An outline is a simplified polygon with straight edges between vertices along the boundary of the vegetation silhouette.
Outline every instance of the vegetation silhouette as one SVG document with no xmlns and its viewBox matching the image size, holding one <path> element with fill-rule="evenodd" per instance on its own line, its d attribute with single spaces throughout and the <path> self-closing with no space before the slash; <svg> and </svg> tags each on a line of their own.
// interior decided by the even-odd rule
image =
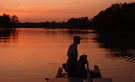
<svg viewBox="0 0 135 82">
<path fill-rule="evenodd" d="M 23 23 L 19 22 L 18 17 L 16 15 L 12 16 L 4 14 L 2 15 L 4 16 L 0 16 L 0 27 L 12 27 L 10 26 L 16 27 L 16 26 L 18 27 L 31 28 L 29 27 L 34 28 L 34 27 L 37 28 L 41 27 L 44 28 L 69 28 L 73 29 L 71 28 L 84 29 L 95 29 L 101 32 L 101 31 L 105 32 L 104 31 L 107 30 L 106 32 L 120 30 L 120 31 L 123 30 L 130 30 L 134 29 L 135 23 L 134 24 L 135 18 L 135 3 L 118 3 L 116 4 L 112 4 L 112 6 L 103 11 L 102 11 L 94 17 L 91 19 L 90 19 L 87 17 L 74 18 L 70 18 L 69 20 L 65 22 L 66 21 L 60 22 L 53 21 L 51 22 L 37 22 L 39 23 L 31 22 L 27 22 Z"/>
<path fill-rule="evenodd" d="M 90 19 L 89 21 L 88 17 L 83 17 L 79 18 L 71 18 L 66 22 L 62 21 L 64 22 L 54 22 L 56 21 L 50 22 L 42 22 L 36 23 L 32 22 L 18 23 L 17 24 L 18 27 L 22 27 L 27 28 L 27 27 L 31 28 L 29 27 L 34 28 L 38 28 L 36 27 L 41 28 L 63 28 L 74 29 L 72 28 L 77 29 L 85 29 L 90 27 Z"/>
<path fill-rule="evenodd" d="M 54 22 L 40 22 L 36 23 L 32 22 L 27 22 L 23 23 L 19 22 L 17 15 L 11 16 L 4 14 L 1 16 L 0 17 L 0 27 L 3 28 L 7 28 L 16 27 L 21 28 L 19 27 L 28 28 L 67 28 L 72 30 L 69 30 L 69 33 L 73 33 L 73 29 L 93 29 L 98 33 L 98 37 L 96 39 L 97 42 L 101 44 L 100 46 L 111 50 L 112 51 L 114 51 L 119 52 L 119 56 L 128 58 L 131 60 L 135 60 L 135 55 L 130 51 L 135 50 L 135 40 L 133 36 L 134 35 L 135 35 L 134 29 L 135 25 L 135 2 L 132 3 L 119 3 L 113 4 L 108 8 L 103 11 L 102 11 L 91 19 L 90 19 L 87 17 L 74 18 L 70 18 L 68 21 L 58 22 L 52 21 Z M 117 55 L 118 57 L 118 54 Z"/>
<path fill-rule="evenodd" d="M 4 14 L 1 16 L 0 17 L 0 28 L 9 28 L 16 27 L 16 23 L 20 22 L 19 21 L 17 16 L 15 15 L 12 16 Z"/>
<path fill-rule="evenodd" d="M 112 57 L 122 57 L 123 59 L 127 59 L 127 61 L 129 61 L 133 62 L 135 59 L 135 53 L 133 53 L 135 49 L 135 38 L 133 37 L 135 34 L 134 25 L 135 27 L 135 3 L 127 3 L 121 4 L 122 3 L 118 4 L 114 4 L 110 7 L 105 10 L 106 11 L 101 11 L 98 15 L 93 18 L 92 22 L 94 29 L 98 32 L 98 36 L 95 40 L 101 44 L 100 47 L 103 47 L 109 49 L 113 52 L 115 53 L 111 54 Z"/>
<path fill-rule="evenodd" d="M 135 18 L 135 3 L 118 3 L 120 4 L 116 3 L 118 4 L 114 4 L 110 7 L 103 11 L 102 11 L 92 19 L 92 23 L 96 30 L 97 29 L 99 31 L 108 31 L 106 32 L 112 31 L 110 32 L 115 31 L 130 30 L 134 29 L 135 23 L 134 24 Z"/>
</svg>

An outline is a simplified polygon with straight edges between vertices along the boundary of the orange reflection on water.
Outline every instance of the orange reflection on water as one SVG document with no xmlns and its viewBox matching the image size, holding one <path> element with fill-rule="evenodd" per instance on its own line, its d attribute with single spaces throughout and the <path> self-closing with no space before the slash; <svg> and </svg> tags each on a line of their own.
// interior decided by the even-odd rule
<svg viewBox="0 0 135 82">
<path fill-rule="evenodd" d="M 123 80 L 123 76 L 122 75 L 125 77 L 131 78 L 133 81 L 132 75 L 134 76 L 135 71 L 133 71 L 132 68 L 134 67 L 131 63 L 121 60 L 114 59 L 108 58 L 105 56 L 110 52 L 103 48 L 99 48 L 99 44 L 92 39 L 96 37 L 96 34 L 92 33 L 94 31 L 88 30 L 81 30 L 81 31 L 77 29 L 72 30 L 66 29 L 53 29 L 33 28 L 17 28 L 15 31 L 6 33 L 5 33 L 4 37 L 1 33 L 0 40 L 1 40 L 8 36 L 9 41 L 0 41 L 0 82 L 45 82 L 44 78 L 47 77 L 51 78 L 55 78 L 58 69 L 61 65 L 67 61 L 67 50 L 69 46 L 73 41 L 73 39 L 72 41 L 73 36 L 78 35 L 82 38 L 81 42 L 78 47 L 79 52 L 79 56 L 84 53 L 88 55 L 88 59 L 90 66 L 97 65 L 100 67 L 103 76 L 106 77 L 114 79 L 117 82 L 121 80 L 126 82 L 127 78 Z M 129 73 L 131 69 L 133 74 L 129 74 Z"/>
</svg>

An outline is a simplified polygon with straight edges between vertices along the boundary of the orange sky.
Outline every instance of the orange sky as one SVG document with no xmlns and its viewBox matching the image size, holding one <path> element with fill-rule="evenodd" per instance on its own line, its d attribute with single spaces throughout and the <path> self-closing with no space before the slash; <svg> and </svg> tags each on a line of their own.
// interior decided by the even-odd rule
<svg viewBox="0 0 135 82">
<path fill-rule="evenodd" d="M 12 15 L 16 15 L 18 16 L 20 21 L 23 22 L 27 22 L 27 21 L 31 22 L 48 21 L 65 21 L 72 17 L 76 17 L 89 16 L 87 17 L 91 18 L 96 15 L 99 11 L 103 10 L 108 7 L 112 4 L 114 3 L 127 2 L 132 2 L 135 0 L 1 0 L 0 3 L 0 14 L 5 13 Z"/>
</svg>

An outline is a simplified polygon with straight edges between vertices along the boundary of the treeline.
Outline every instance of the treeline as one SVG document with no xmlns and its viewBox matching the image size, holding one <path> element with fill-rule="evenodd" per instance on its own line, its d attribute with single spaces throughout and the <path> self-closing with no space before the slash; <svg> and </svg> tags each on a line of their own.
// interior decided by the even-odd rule
<svg viewBox="0 0 135 82">
<path fill-rule="evenodd" d="M 135 57 L 135 54 L 131 51 L 133 50 L 134 52 L 135 48 L 135 37 L 134 39 L 135 31 L 135 3 L 122 3 L 124 4 L 118 3 L 120 4 L 114 4 L 110 7 L 103 11 L 102 11 L 92 19 L 92 25 L 94 29 L 98 32 L 98 35 L 96 39 L 97 42 L 100 43 L 100 47 L 102 47 L 110 50 L 114 53 L 109 55 L 107 56 L 118 57 L 128 60 L 127 61 L 133 62 Z"/>
<path fill-rule="evenodd" d="M 110 7 L 105 10 L 100 12 L 98 15 L 93 18 L 92 22 L 94 29 L 98 32 L 98 36 L 97 41 L 98 42 L 102 44 L 101 46 L 107 48 L 118 50 L 126 50 L 135 49 L 135 38 L 132 37 L 135 35 L 135 3 L 122 3 L 124 4 L 118 3 L 120 4 L 114 4 Z"/>
<path fill-rule="evenodd" d="M 103 11 L 102 11 L 92 19 L 92 23 L 93 27 L 97 29 L 99 31 L 103 31 L 107 30 L 107 31 L 109 30 L 113 31 L 120 30 L 130 30 L 134 29 L 135 25 L 135 3 L 122 3 L 124 4 L 120 3 L 116 3 L 118 4 L 114 4 L 110 7 Z"/>
<path fill-rule="evenodd" d="M 18 27 L 32 27 L 32 28 L 36 27 L 49 28 L 77 28 L 81 29 L 85 28 L 89 28 L 90 26 L 91 21 L 87 18 L 89 17 L 82 17 L 80 18 L 72 18 L 70 19 L 66 22 L 54 22 L 56 21 L 50 22 L 46 22 L 34 23 L 30 22 L 20 23 L 17 24 Z"/>
<path fill-rule="evenodd" d="M 2 14 L 4 15 L 0 16 L 0 28 L 9 28 L 16 27 L 16 23 L 20 22 L 19 21 L 17 16 L 15 15 L 11 16 L 6 14 Z"/>
<path fill-rule="evenodd" d="M 16 26 L 23 27 L 38 27 L 55 28 L 74 28 L 83 29 L 87 28 L 90 29 L 94 29 L 98 31 L 104 31 L 102 32 L 106 31 L 109 32 L 109 30 L 112 31 L 112 32 L 118 30 L 116 31 L 123 30 L 130 30 L 134 29 L 135 25 L 135 3 L 116 3 L 118 4 L 113 4 L 108 8 L 103 11 L 102 11 L 94 17 L 92 19 L 88 19 L 88 17 L 74 18 L 70 18 L 68 21 L 64 22 L 48 22 L 32 23 L 29 22 L 25 23 L 20 23 Z"/>
<path fill-rule="evenodd" d="M 126 50 L 135 49 L 135 38 L 132 37 L 135 35 L 135 3 L 122 3 L 124 4 L 118 3 L 120 4 L 114 4 L 110 7 L 105 10 L 100 12 L 98 15 L 93 18 L 92 22 L 94 29 L 98 32 L 98 36 L 97 41 L 98 42 L 102 44 L 102 47 L 118 50 Z"/>
<path fill-rule="evenodd" d="M 22 27 L 34 27 L 38 28 L 36 27 L 51 28 L 80 28 L 78 29 L 88 28 L 88 29 L 90 28 L 98 30 L 98 31 L 111 30 L 111 31 L 125 29 L 125 30 L 130 29 L 132 30 L 134 28 L 135 24 L 135 3 L 116 3 L 118 4 L 113 4 L 108 8 L 103 11 L 102 11 L 94 17 L 92 19 L 88 19 L 88 17 L 75 18 L 71 18 L 67 21 L 61 22 L 54 22 L 56 21 L 50 22 L 41 22 L 37 23 L 31 22 L 26 22 L 24 23 L 18 22 L 18 17 L 16 16 L 11 16 L 4 14 L 2 15 L 4 16 L 0 16 L 0 27 L 9 27 L 13 26 Z"/>
</svg>

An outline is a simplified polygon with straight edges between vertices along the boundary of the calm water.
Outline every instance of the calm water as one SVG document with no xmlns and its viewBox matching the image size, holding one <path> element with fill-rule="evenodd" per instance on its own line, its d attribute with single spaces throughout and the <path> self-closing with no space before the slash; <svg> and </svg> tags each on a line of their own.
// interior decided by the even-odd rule
<svg viewBox="0 0 135 82">
<path fill-rule="evenodd" d="M 100 67 L 103 77 L 110 78 L 112 78 L 113 82 L 135 82 L 135 62 L 130 62 L 123 58 L 109 56 L 112 52 L 113 51 L 103 48 L 98 47 L 102 44 L 99 44 L 94 38 L 98 37 L 97 36 L 92 30 L 81 30 L 83 31 L 77 30 L 59 29 L 53 29 L 33 28 L 17 28 L 19 29 L 6 31 L 0 30 L 0 82 L 47 82 L 43 79 L 46 77 L 51 78 L 55 78 L 58 67 L 60 67 L 62 63 L 65 63 L 67 59 L 67 50 L 72 41 L 73 36 L 78 35 L 82 38 L 81 43 L 78 47 L 79 52 L 79 56 L 80 55 L 84 53 L 88 55 L 88 59 L 90 66 L 97 65 Z"/>
</svg>

